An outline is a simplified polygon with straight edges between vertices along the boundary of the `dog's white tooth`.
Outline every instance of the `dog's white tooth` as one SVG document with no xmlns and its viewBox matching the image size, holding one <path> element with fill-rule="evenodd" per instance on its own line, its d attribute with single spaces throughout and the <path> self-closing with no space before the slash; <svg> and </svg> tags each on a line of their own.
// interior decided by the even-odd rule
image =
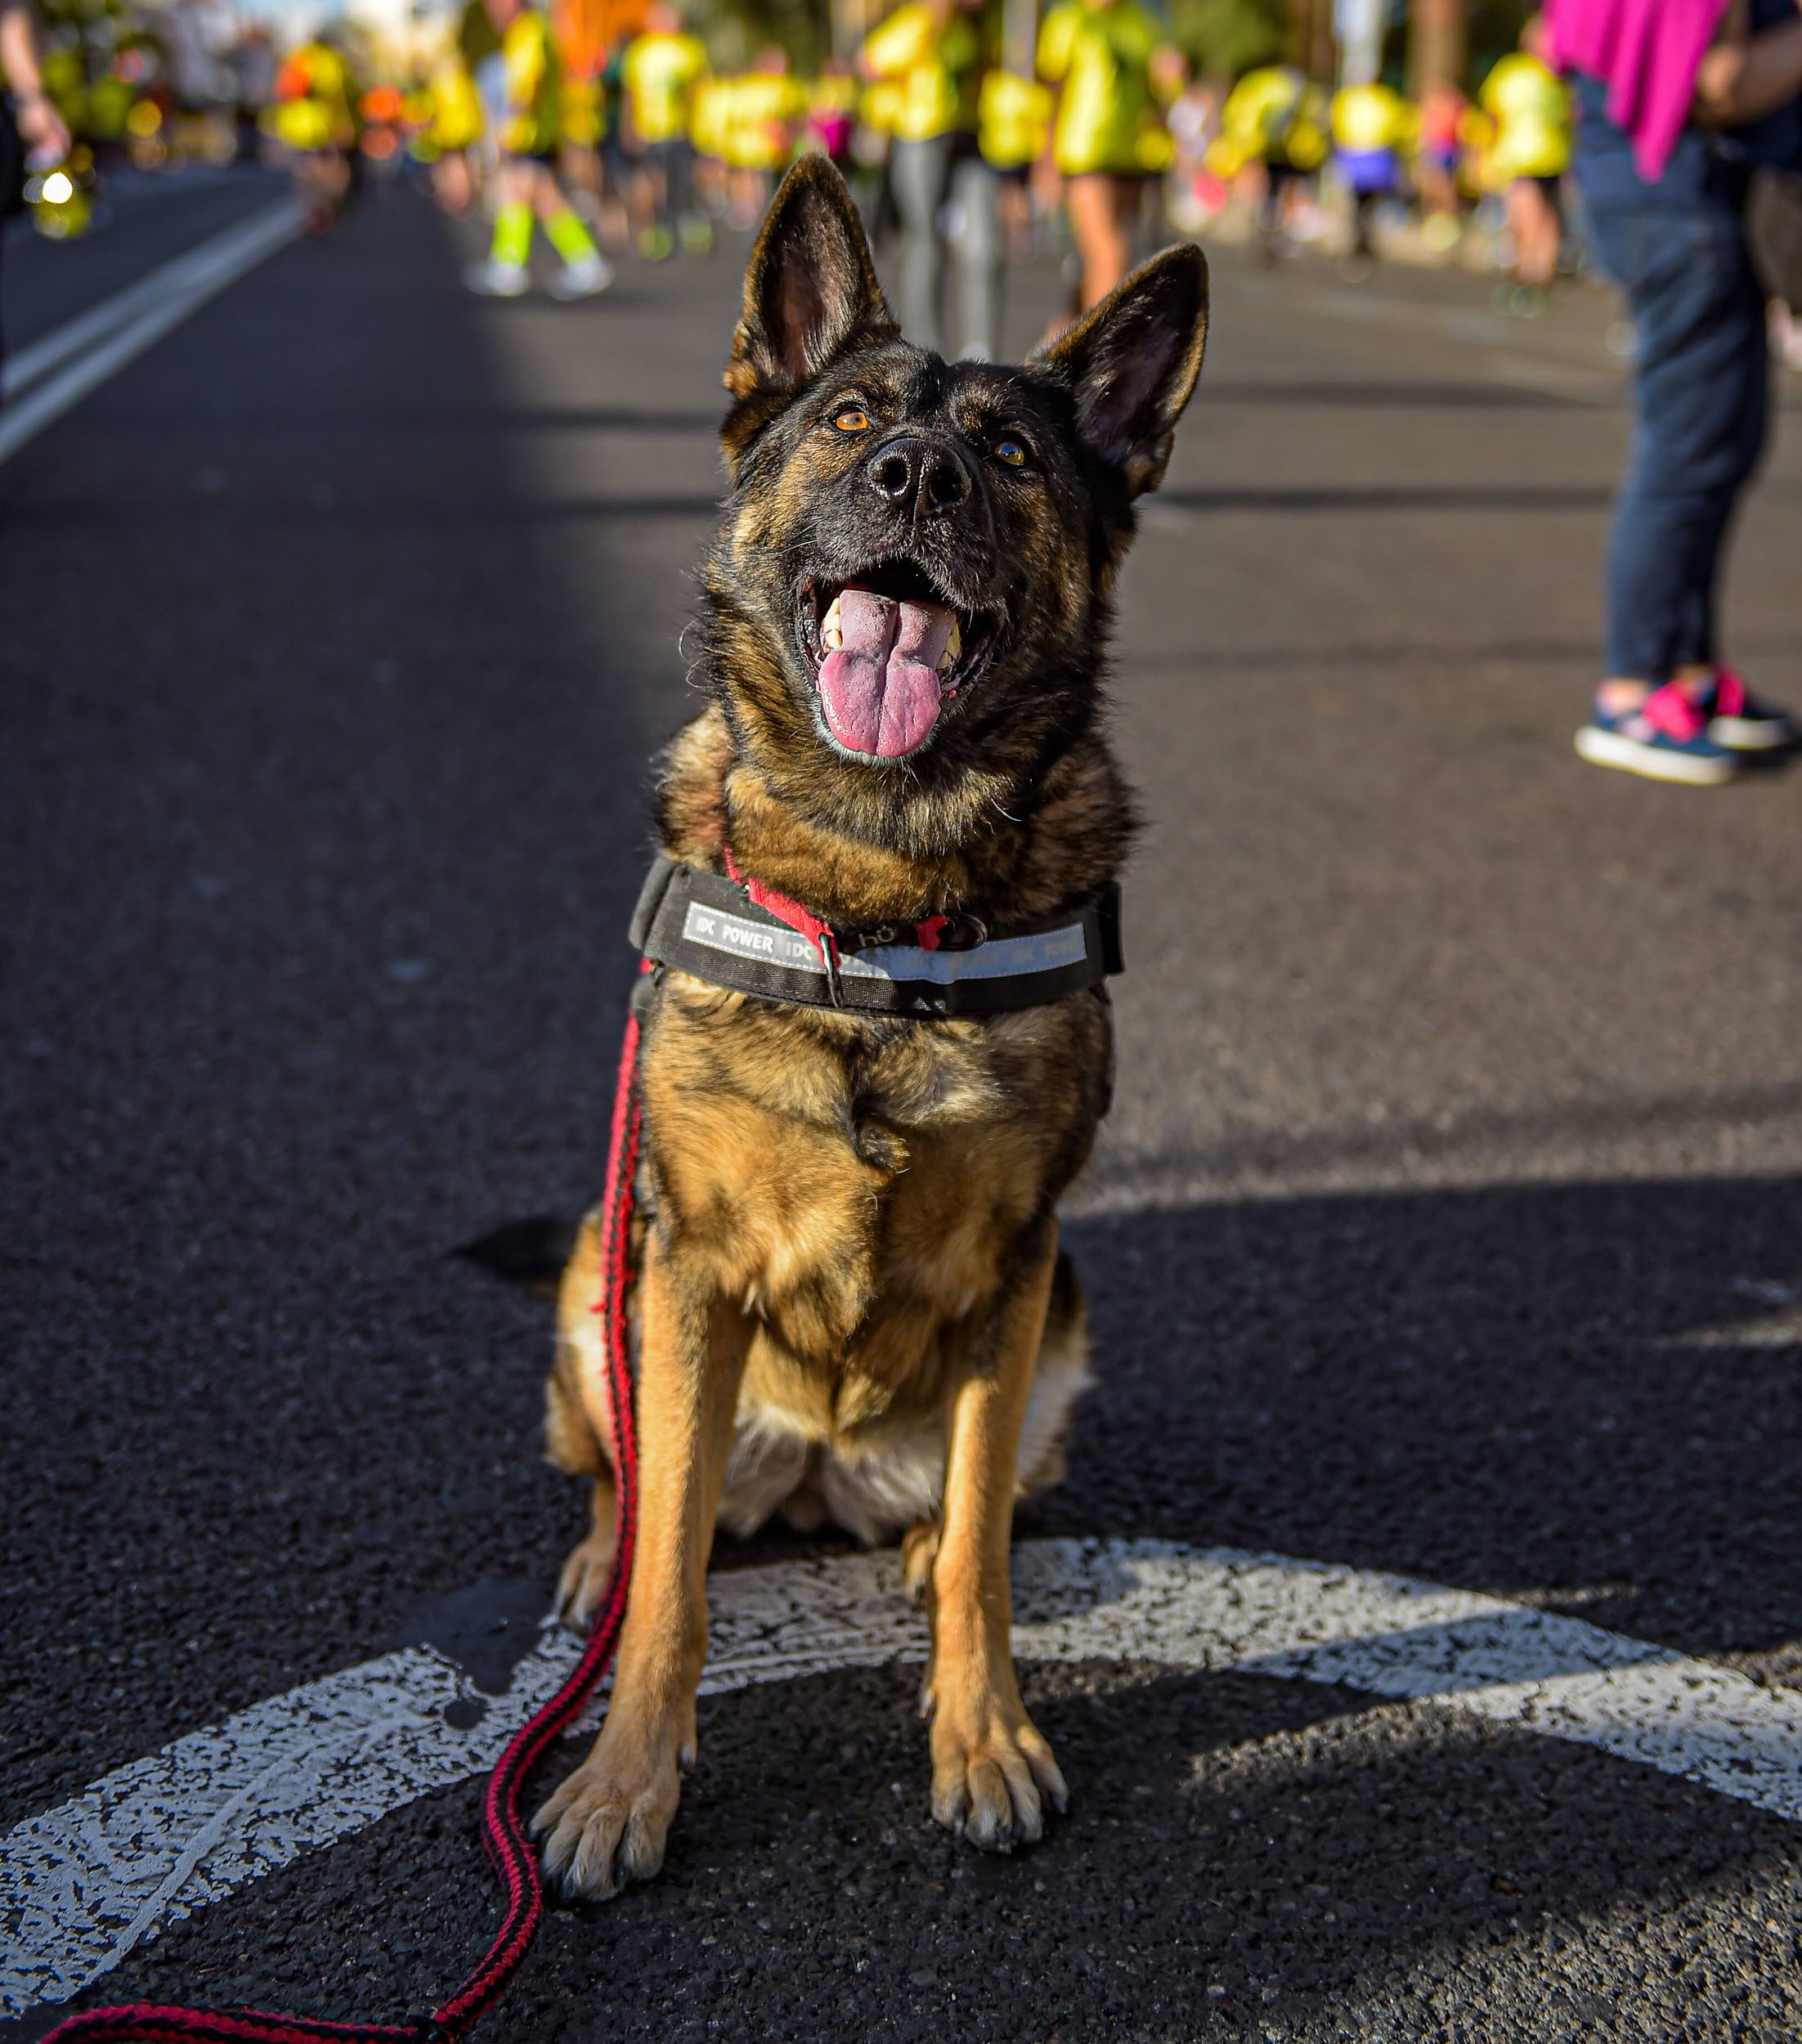
<svg viewBox="0 0 1802 2044">
<path fill-rule="evenodd" d="M 822 638 L 823 644 L 829 649 L 837 649 L 842 647 L 843 639 L 841 623 L 836 618 L 830 618 L 823 629 Z"/>
<path fill-rule="evenodd" d="M 939 670 L 942 675 L 954 666 L 961 655 L 962 647 L 961 627 L 954 619 L 944 651 L 939 663 Z"/>
</svg>

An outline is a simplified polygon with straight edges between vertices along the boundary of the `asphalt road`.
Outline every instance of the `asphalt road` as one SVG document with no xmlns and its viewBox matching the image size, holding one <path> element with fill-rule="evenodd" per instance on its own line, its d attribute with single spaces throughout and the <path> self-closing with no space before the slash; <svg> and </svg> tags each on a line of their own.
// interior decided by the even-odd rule
<svg viewBox="0 0 1802 2044">
<path fill-rule="evenodd" d="M 0 1827 L 258 1699 L 423 1636 L 503 1674 L 580 1524 L 580 1499 L 538 1455 L 549 1311 L 450 1254 L 504 1219 L 578 1209 L 598 1189 L 652 748 L 694 708 L 677 641 L 721 483 L 712 441 L 736 263 L 626 271 L 607 298 L 576 307 L 467 299 L 455 230 L 392 193 L 329 241 L 278 253 L 0 468 L 0 633 L 10 683 L 0 773 L 7 1374 Z M 1100 1367 L 1063 1486 L 1023 1535 L 1155 1535 L 1381 1570 L 1517 1599 L 1786 1684 L 1802 1684 L 1802 775 L 1699 795 L 1586 769 L 1569 750 L 1594 658 L 1598 562 L 1628 423 L 1598 300 L 1535 329 L 1493 319 L 1475 281 L 1403 276 L 1354 291 L 1312 263 L 1266 277 L 1222 250 L 1203 387 L 1124 583 L 1117 731 L 1150 823 L 1130 884 L 1119 1102 L 1068 1230 L 1092 1294 Z M 1802 2031 L 1802 1828 L 1701 1787 L 1580 1746 L 1347 1688 L 1105 1660 L 1024 1671 L 1077 1800 L 1039 1850 L 985 1861 L 935 1831 L 908 1675 L 865 1668 L 712 1698 L 662 1880 L 604 1910 L 559 1911 L 493 2034 L 525 2040 L 853 2039 L 1776 2040 Z M 390 2019 L 456 1980 L 495 1920 L 471 1782 L 433 1795 L 144 1943 L 83 1999 L 201 1998 Z M 1739 532 L 1730 601 L 1733 652 L 1773 692 L 1799 697 L 1802 442 L 1789 418 Z M 1044 275 L 1020 282 L 1011 338 L 1024 346 L 1050 302 Z M 722 1569 L 811 1550 L 726 1543 Z"/>
<path fill-rule="evenodd" d="M 109 179 L 103 191 L 104 218 L 94 231 L 69 244 L 51 244 L 31 231 L 24 220 L 8 226 L 4 266 L 3 323 L 8 349 L 21 349 L 262 208 L 283 195 L 286 178 L 258 166 L 192 166 L 155 176 L 122 171 Z"/>
</svg>

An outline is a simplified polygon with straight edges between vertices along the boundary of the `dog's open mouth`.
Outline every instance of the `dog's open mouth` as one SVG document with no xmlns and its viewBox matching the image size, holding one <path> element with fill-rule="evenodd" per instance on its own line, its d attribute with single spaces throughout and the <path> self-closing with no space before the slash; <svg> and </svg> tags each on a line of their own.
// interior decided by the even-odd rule
<svg viewBox="0 0 1802 2044">
<path fill-rule="evenodd" d="M 944 704 L 975 677 L 994 638 L 994 622 L 983 612 L 962 612 L 952 607 L 922 571 L 908 563 L 887 563 L 845 581 L 806 580 L 798 591 L 797 626 L 802 648 L 813 672 L 824 719 L 833 738 L 846 751 L 870 758 L 900 759 L 917 751 L 930 738 Z"/>
</svg>

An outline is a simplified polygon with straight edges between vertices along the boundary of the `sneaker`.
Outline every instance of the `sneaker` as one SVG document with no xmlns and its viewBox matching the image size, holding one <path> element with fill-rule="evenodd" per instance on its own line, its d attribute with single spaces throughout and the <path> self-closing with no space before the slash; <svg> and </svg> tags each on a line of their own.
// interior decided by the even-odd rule
<svg viewBox="0 0 1802 2044">
<path fill-rule="evenodd" d="M 1593 764 L 1617 768 L 1655 779 L 1697 785 L 1719 785 L 1733 778 L 1741 769 L 1734 754 L 1714 739 L 1706 713 L 1674 683 L 1653 690 L 1634 709 L 1611 714 L 1598 700 L 1592 707 L 1591 720 L 1576 734 L 1575 746 L 1580 756 Z"/>
<path fill-rule="evenodd" d="M 1733 752 L 1762 752 L 1794 746 L 1801 735 L 1793 719 L 1781 708 L 1754 697 L 1737 673 L 1724 669 L 1695 700 L 1707 724 L 1708 736 L 1715 745 Z"/>
<path fill-rule="evenodd" d="M 613 280 L 614 271 L 605 258 L 597 252 L 567 265 L 551 280 L 547 288 L 551 296 L 561 301 L 570 302 L 592 296 L 607 289 Z"/>
<path fill-rule="evenodd" d="M 647 261 L 661 262 L 667 259 L 674 253 L 675 244 L 674 235 L 666 226 L 657 224 L 642 228 L 638 238 L 639 253 Z"/>
<path fill-rule="evenodd" d="M 684 217 L 679 223 L 679 233 L 681 247 L 684 254 L 692 257 L 703 257 L 711 254 L 714 244 L 714 231 L 711 221 L 704 216 L 691 215 Z"/>
<path fill-rule="evenodd" d="M 507 264 L 490 258 L 464 271 L 464 280 L 468 289 L 480 295 L 503 298 L 514 298 L 525 294 L 530 288 L 529 270 L 523 265 Z"/>
</svg>

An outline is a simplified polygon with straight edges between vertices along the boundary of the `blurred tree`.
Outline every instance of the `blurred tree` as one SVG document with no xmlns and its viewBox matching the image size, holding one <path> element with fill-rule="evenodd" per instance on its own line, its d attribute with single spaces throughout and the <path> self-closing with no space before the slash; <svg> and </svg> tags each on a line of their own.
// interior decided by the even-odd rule
<svg viewBox="0 0 1802 2044">
<path fill-rule="evenodd" d="M 1282 60 L 1289 35 L 1289 0 L 1172 0 L 1171 17 L 1173 36 L 1199 71 L 1239 75 L 1257 66 Z"/>
<path fill-rule="evenodd" d="M 813 75 L 832 46 L 827 0 L 697 0 L 689 12 L 693 29 L 706 40 L 715 66 L 724 72 L 747 69 L 760 48 L 777 44 L 788 52 L 796 70 L 805 75 Z"/>
<path fill-rule="evenodd" d="M 1497 59 L 1517 46 L 1519 34 L 1528 16 L 1536 11 L 1536 0 L 1451 0 L 1462 18 L 1462 69 L 1452 75 L 1468 91 L 1473 91 Z M 1419 74 L 1416 68 L 1423 56 L 1418 24 L 1423 9 L 1444 8 L 1447 0 L 1405 0 L 1405 5 L 1397 7 L 1385 42 L 1384 76 L 1413 96 L 1419 90 Z"/>
<path fill-rule="evenodd" d="M 1464 83 L 1467 45 L 1467 0 L 1412 0 L 1410 16 L 1406 74 L 1408 94 L 1418 101 L 1429 87 Z"/>
</svg>

